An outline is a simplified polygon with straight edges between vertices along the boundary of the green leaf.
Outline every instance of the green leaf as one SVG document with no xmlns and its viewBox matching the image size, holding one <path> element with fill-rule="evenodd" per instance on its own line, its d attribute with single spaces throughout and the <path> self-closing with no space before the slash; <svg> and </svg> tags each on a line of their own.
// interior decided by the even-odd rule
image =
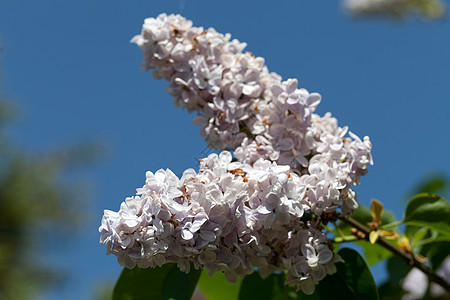
<svg viewBox="0 0 450 300">
<path fill-rule="evenodd" d="M 371 244 L 364 240 L 362 241 L 355 242 L 363 248 L 365 258 L 366 258 L 367 262 L 370 266 L 374 265 L 381 261 L 389 258 L 393 256 L 393 253 L 385 248 L 377 244 Z"/>
<path fill-rule="evenodd" d="M 113 300 L 124 300 L 165 299 L 190 300 L 202 271 L 191 268 L 188 274 L 180 271 L 175 264 L 166 264 L 161 267 L 144 269 L 136 267 L 133 269 L 124 268 L 114 289 L 113 294 Z"/>
<path fill-rule="evenodd" d="M 410 240 L 412 240 L 417 232 L 422 228 L 421 226 L 407 225 L 405 229 L 405 236 Z"/>
<path fill-rule="evenodd" d="M 450 242 L 450 236 L 446 235 L 447 236 L 439 235 L 431 241 L 426 243 L 422 243 L 421 245 L 423 245 L 427 244 L 431 242 L 435 243 L 438 242 Z"/>
<path fill-rule="evenodd" d="M 182 299 L 190 300 L 194 291 L 196 287 L 201 274 L 201 270 L 196 270 L 191 266 L 190 272 L 188 274 L 181 272 L 175 264 L 171 270 L 165 280 L 163 286 L 163 290 L 162 294 L 164 299 L 169 299 L 184 300 Z"/>
<path fill-rule="evenodd" d="M 450 236 L 448 235 L 440 235 L 437 231 L 426 229 L 428 228 L 422 228 L 421 230 L 417 231 L 411 244 L 412 248 L 417 252 L 421 252 L 420 251 L 422 247 L 431 243 L 450 242 Z M 423 232 L 427 232 L 424 236 Z"/>
<path fill-rule="evenodd" d="M 354 299 L 375 300 L 379 299 L 377 287 L 372 275 L 366 263 L 356 250 L 348 248 L 343 248 L 337 253 L 343 258 L 346 263 L 336 263 L 337 271 L 335 274 L 326 276 L 318 285 L 314 294 L 318 294 L 320 299 L 344 299 L 349 300 Z"/>
<path fill-rule="evenodd" d="M 316 286 L 316 292 L 311 295 L 307 295 L 300 291 L 298 291 L 293 287 L 285 285 L 285 273 L 273 273 L 268 278 L 262 279 L 257 271 L 249 275 L 245 276 L 241 286 L 241 290 L 239 295 L 239 299 L 244 300 L 248 299 L 279 300 L 319 300 L 321 299 Z"/>
<path fill-rule="evenodd" d="M 422 228 L 418 230 L 417 230 L 414 235 L 412 239 L 411 240 L 411 247 L 414 249 L 417 244 L 428 235 L 430 230 L 427 228 Z"/>
<path fill-rule="evenodd" d="M 306 295 L 300 291 L 296 293 L 295 289 L 284 285 L 285 278 L 285 274 L 271 274 L 267 279 L 262 279 L 257 272 L 246 276 L 242 283 L 239 299 L 264 299 L 279 300 L 284 299 L 315 300 L 323 299 L 370 300 L 379 300 L 376 284 L 364 259 L 353 249 L 345 248 L 337 252 L 346 262 L 336 264 L 337 270 L 335 274 L 326 276 L 315 288 L 315 292 L 311 295 Z"/>
<path fill-rule="evenodd" d="M 238 279 L 238 282 L 234 283 L 227 281 L 224 274 L 220 272 L 216 272 L 211 276 L 209 276 L 209 270 L 203 270 L 199 280 L 198 284 L 203 294 L 210 300 L 222 300 L 237 299 L 239 295 L 239 291 L 242 283 L 242 279 Z"/>
<path fill-rule="evenodd" d="M 239 299 L 243 300 L 252 299 L 268 299 L 275 300 L 294 299 L 298 299 L 295 291 L 284 284 L 284 274 L 278 273 L 280 274 L 274 273 L 264 279 L 261 278 L 258 272 L 254 272 L 243 279 L 239 295 Z"/>
<path fill-rule="evenodd" d="M 405 212 L 404 223 L 410 225 L 426 227 L 437 231 L 444 236 L 450 236 L 450 203 L 445 199 L 436 195 L 427 193 L 423 193 L 415 196 L 409 203 Z"/>
</svg>

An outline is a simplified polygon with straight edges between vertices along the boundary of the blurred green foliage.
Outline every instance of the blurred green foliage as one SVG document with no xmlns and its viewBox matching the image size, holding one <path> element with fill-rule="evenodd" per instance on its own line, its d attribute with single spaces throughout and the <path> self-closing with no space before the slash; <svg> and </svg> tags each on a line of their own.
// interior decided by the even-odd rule
<svg viewBox="0 0 450 300">
<path fill-rule="evenodd" d="M 360 1 L 365 4 L 361 6 L 354 6 L 359 7 L 353 11 L 350 9 L 352 13 L 360 17 L 374 16 L 381 17 L 389 17 L 397 19 L 400 19 L 412 16 L 417 16 L 427 20 L 443 19 L 446 15 L 446 7 L 443 0 L 394 0 L 386 1 L 370 0 Z"/>
<path fill-rule="evenodd" d="M 440 18 L 444 16 L 445 12 L 445 8 L 444 3 L 440 0 L 410 0 L 405 2 L 408 4 L 406 9 L 410 11 L 411 12 L 424 16 L 431 19 Z"/>
<path fill-rule="evenodd" d="M 392 300 L 401 298 L 405 293 L 402 287 L 402 282 L 412 268 L 406 264 L 399 257 L 390 257 L 387 262 L 387 271 L 388 277 L 386 281 L 380 284 L 379 289 L 381 299 Z M 450 252 L 450 242 L 447 238 L 439 240 L 433 236 L 432 231 L 426 227 L 421 230 L 427 229 L 421 239 L 434 241 L 431 243 L 423 244 L 423 246 L 414 247 L 415 253 L 423 256 L 429 258 L 429 264 L 435 272 L 441 265 Z M 450 181 L 448 177 L 443 174 L 436 173 L 424 177 L 420 182 L 416 184 L 410 197 L 415 194 L 423 195 L 433 193 L 444 197 L 448 197 L 450 189 Z M 420 231 L 421 227 L 408 225 L 405 229 L 405 234 L 411 239 Z M 429 295 L 425 295 L 424 299 L 436 299 Z M 441 221 L 448 223 L 448 218 L 442 217 Z M 444 294 L 442 300 L 449 295 Z M 438 215 L 434 217 L 439 221 Z"/>
<path fill-rule="evenodd" d="M 49 248 L 54 248 L 59 244 L 68 241 L 87 219 L 85 213 L 82 209 L 87 203 L 88 189 L 86 184 L 79 180 L 75 180 L 78 176 L 72 172 L 79 166 L 89 165 L 97 159 L 102 151 L 98 144 L 82 144 L 58 150 L 50 153 L 38 154 L 25 150 L 21 146 L 13 144 L 7 134 L 6 126 L 12 121 L 15 111 L 9 103 L 0 99 L 0 299 L 35 299 L 48 288 L 60 284 L 64 281 L 65 275 L 63 271 L 48 265 L 42 257 L 48 254 Z"/>
</svg>

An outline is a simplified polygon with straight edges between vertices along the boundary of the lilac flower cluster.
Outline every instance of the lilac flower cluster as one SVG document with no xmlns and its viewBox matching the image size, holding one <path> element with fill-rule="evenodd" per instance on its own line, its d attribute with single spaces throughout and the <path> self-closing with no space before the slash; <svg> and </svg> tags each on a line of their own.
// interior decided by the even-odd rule
<svg viewBox="0 0 450 300">
<path fill-rule="evenodd" d="M 209 146 L 221 150 L 227 149 L 236 150 L 236 157 L 243 162 L 252 163 L 261 157 L 296 168 L 302 173 L 309 164 L 309 158 L 322 153 L 322 161 L 326 164 L 345 162 L 349 170 L 350 183 L 357 182 L 360 175 L 366 172 L 367 165 L 372 162 L 370 153 L 371 145 L 368 137 L 362 142 L 352 134 L 344 139 L 347 130 L 338 127 L 336 120 L 327 114 L 323 118 L 313 113 L 321 100 L 321 96 L 298 87 L 298 82 L 295 78 L 282 81 L 279 75 L 269 72 L 262 57 L 256 57 L 250 52 L 242 52 L 247 45 L 235 39 L 230 41 L 231 36 L 218 33 L 212 28 L 205 30 L 201 27 L 192 27 L 192 23 L 179 15 L 160 14 L 157 18 L 146 18 L 141 34 L 132 39 L 144 53 L 143 68 L 154 69 L 154 77 L 164 78 L 170 82 L 169 91 L 175 98 L 175 104 L 198 114 L 193 123 L 202 126 L 201 135 L 207 142 Z"/>
<path fill-rule="evenodd" d="M 126 199 L 118 212 L 106 210 L 100 227 L 101 243 L 106 245 L 108 252 L 116 255 L 120 264 L 130 268 L 137 266 L 142 268 L 160 266 L 165 263 L 175 262 L 182 271 L 188 272 L 191 262 L 197 268 L 206 268 L 212 272 L 222 271 L 229 281 L 235 282 L 238 276 L 250 275 L 256 266 L 264 277 L 275 271 L 287 271 L 287 283 L 297 286 L 306 293 L 313 293 L 315 284 L 328 274 L 335 271 L 334 262 L 341 260 L 330 248 L 324 233 L 314 226 L 313 222 L 301 220 L 305 213 L 311 211 L 311 203 L 306 198 L 307 190 L 296 173 L 290 173 L 290 166 L 281 166 L 267 160 L 260 159 L 252 165 L 232 161 L 231 153 L 224 151 L 220 155 L 212 154 L 200 161 L 200 169 L 198 173 L 191 169 L 186 170 L 180 179 L 169 170 L 160 170 L 155 173 L 147 172 L 145 185 L 137 191 L 137 196 Z"/>
<path fill-rule="evenodd" d="M 337 120 L 328 113 L 321 117 L 314 112 L 322 97 L 299 87 L 296 79 L 281 80 L 280 76 L 269 72 L 262 59 L 243 51 L 246 45 L 214 30 L 192 27 L 192 22 L 178 15 L 162 14 L 156 18 L 146 19 L 141 34 L 132 39 L 144 52 L 144 69 L 154 69 L 155 78 L 164 78 L 170 82 L 169 91 L 175 98 L 175 104 L 198 114 L 193 122 L 202 126 L 201 134 L 212 148 L 234 150 L 235 163 L 230 152 L 222 151 L 220 155 L 213 154 L 201 160 L 199 173 L 189 168 L 180 179 L 169 170 L 147 173 L 146 183 L 134 197 L 127 198 L 118 212 L 106 210 L 99 230 L 102 235 L 100 242 L 107 246 L 107 252 L 117 256 L 120 264 L 130 268 L 159 266 L 167 262 L 175 262 L 181 270 L 188 272 L 192 262 L 195 267 L 224 272 L 228 280 L 235 281 L 237 277 L 252 273 L 256 266 L 263 277 L 275 271 L 284 271 L 287 275 L 286 284 L 295 285 L 306 293 L 312 293 L 319 280 L 336 270 L 334 263 L 341 259 L 332 251 L 320 224 L 332 213 L 350 214 L 357 206 L 356 195 L 350 186 L 359 184 L 360 176 L 366 175 L 368 165 L 372 163 L 370 139 L 366 137 L 362 140 L 345 127 L 338 127 Z"/>
</svg>

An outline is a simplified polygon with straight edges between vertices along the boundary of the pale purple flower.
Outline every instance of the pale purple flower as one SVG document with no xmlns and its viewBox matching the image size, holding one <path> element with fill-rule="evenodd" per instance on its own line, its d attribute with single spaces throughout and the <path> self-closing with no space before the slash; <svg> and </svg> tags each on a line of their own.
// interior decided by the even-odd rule
<svg viewBox="0 0 450 300">
<path fill-rule="evenodd" d="M 168 91 L 175 99 L 175 104 L 197 114 L 193 122 L 201 127 L 201 135 L 211 148 L 235 150 L 235 162 L 228 150 L 200 159 L 198 172 L 188 168 L 179 179 L 171 170 L 160 170 L 155 173 L 147 172 L 145 185 L 137 190 L 137 195 L 126 199 L 118 212 L 106 210 L 100 227 L 101 237 L 100 242 L 107 247 L 107 252 L 116 255 L 120 264 L 129 267 L 152 267 L 171 262 L 176 263 L 181 270 L 188 272 L 192 263 L 195 268 L 207 268 L 211 272 L 222 271 L 230 282 L 253 271 L 256 266 L 263 277 L 275 271 L 287 272 L 286 282 L 309 294 L 313 293 L 315 285 L 327 275 L 336 272 L 335 263 L 341 259 L 331 250 L 319 223 L 301 221 L 306 213 L 318 216 L 338 211 L 347 216 L 357 207 L 356 194 L 351 189 L 367 171 L 368 165 L 372 163 L 370 138 L 360 139 L 345 127 L 339 127 L 336 119 L 328 113 L 322 117 L 313 113 L 321 100 L 320 95 L 299 87 L 296 79 L 282 80 L 278 74 L 269 72 L 263 58 L 244 51 L 246 44 L 232 39 L 230 34 L 221 34 L 211 28 L 193 27 L 191 22 L 180 16 L 163 14 L 155 18 L 146 19 L 141 34 L 132 39 L 144 53 L 144 69 L 154 69 L 154 78 L 163 78 L 170 83 Z"/>
</svg>

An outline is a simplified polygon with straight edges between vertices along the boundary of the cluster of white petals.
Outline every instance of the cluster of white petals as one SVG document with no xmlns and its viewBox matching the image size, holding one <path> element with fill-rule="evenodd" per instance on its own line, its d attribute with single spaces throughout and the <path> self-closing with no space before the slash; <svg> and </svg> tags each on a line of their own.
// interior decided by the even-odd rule
<svg viewBox="0 0 450 300">
<path fill-rule="evenodd" d="M 188 272 L 191 264 L 196 268 L 206 268 L 212 272 L 221 271 L 229 281 L 236 281 L 238 277 L 252 273 L 256 266 L 263 277 L 275 271 L 287 271 L 287 284 L 294 285 L 309 294 L 313 292 L 316 284 L 328 274 L 335 272 L 334 262 L 341 260 L 331 249 L 325 235 L 313 221 L 305 221 L 302 217 L 310 212 L 312 202 L 308 198 L 306 186 L 302 185 L 299 175 L 290 172 L 289 166 L 281 166 L 271 161 L 260 159 L 252 165 L 232 161 L 231 153 L 224 151 L 220 155 L 212 154 L 201 160 L 199 173 L 188 168 L 180 179 L 169 170 L 160 170 L 155 173 L 147 172 L 145 185 L 137 190 L 137 195 L 126 199 L 118 212 L 106 210 L 100 228 L 102 244 L 106 245 L 107 252 L 116 255 L 120 264 L 130 268 L 137 266 L 144 268 L 158 266 L 170 262 L 176 263 L 181 270 Z"/>
<path fill-rule="evenodd" d="M 212 28 L 193 27 L 192 22 L 179 15 L 160 14 L 157 18 L 146 18 L 141 34 L 131 39 L 140 47 L 144 54 L 143 68 L 148 69 L 155 69 L 153 75 L 158 78 L 164 78 L 170 82 L 169 91 L 175 98 L 175 104 L 197 113 L 194 123 L 202 126 L 201 135 L 207 142 L 209 146 L 221 150 L 229 149 L 236 150 L 236 156 L 241 162 L 252 163 L 261 158 L 269 159 L 279 164 L 290 165 L 302 172 L 309 164 L 309 157 L 326 152 L 327 164 L 343 161 L 347 163 L 353 182 L 357 182 L 359 176 L 365 172 L 368 163 L 372 163 L 370 154 L 371 144 L 367 137 L 362 142 L 352 134 L 344 139 L 347 129 L 338 127 L 336 120 L 329 115 L 321 117 L 313 113 L 321 100 L 321 95 L 299 88 L 297 79 L 289 79 L 283 82 L 279 75 L 269 72 L 262 57 L 255 57 L 251 52 L 243 52 L 246 45 L 235 39 L 230 41 L 231 36 L 218 33 Z"/>
<path fill-rule="evenodd" d="M 120 264 L 129 267 L 152 267 L 175 261 L 182 271 L 189 271 L 190 266 L 223 272 L 230 281 L 250 273 L 257 267 L 260 274 L 265 277 L 275 271 L 284 271 L 287 275 L 286 282 L 310 294 L 320 279 L 336 270 L 334 263 L 340 259 L 331 249 L 321 226 L 334 213 L 349 214 L 358 206 L 356 195 L 351 186 L 359 184 L 360 176 L 366 175 L 368 165 L 373 164 L 369 137 L 361 139 L 344 127 L 339 127 L 336 119 L 328 113 L 321 117 L 314 112 L 322 97 L 299 87 L 296 79 L 282 80 L 278 74 L 268 72 L 263 59 L 243 50 L 247 45 L 213 30 L 193 27 L 191 22 L 178 15 L 161 14 L 156 18 L 146 18 L 141 34 L 132 39 L 144 53 L 144 69 L 153 69 L 155 78 L 164 78 L 170 82 L 169 91 L 175 98 L 175 104 L 197 114 L 194 122 L 202 127 L 201 134 L 211 148 L 234 150 L 235 162 L 230 152 L 224 151 L 219 155 L 213 154 L 201 160 L 199 173 L 189 168 L 180 179 L 169 170 L 147 173 L 146 183 L 134 197 L 127 198 L 118 212 L 106 210 L 100 228 L 102 244 L 106 245 L 108 252 L 117 256 Z"/>
</svg>

